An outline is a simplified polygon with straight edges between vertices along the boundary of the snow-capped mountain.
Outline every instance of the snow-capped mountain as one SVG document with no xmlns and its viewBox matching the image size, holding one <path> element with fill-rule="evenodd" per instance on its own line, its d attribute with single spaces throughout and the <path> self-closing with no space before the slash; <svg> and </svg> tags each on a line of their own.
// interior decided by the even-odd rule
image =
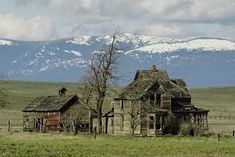
<svg viewBox="0 0 235 157">
<path fill-rule="evenodd" d="M 119 74 L 122 78 L 117 83 L 124 85 L 128 83 L 133 77 L 137 69 L 150 69 L 152 64 L 156 64 L 159 69 L 167 70 L 172 78 L 184 78 L 191 87 L 216 86 L 235 86 L 235 71 L 232 69 L 235 68 L 235 42 L 223 39 L 205 38 L 199 38 L 188 40 L 178 40 L 167 38 L 160 38 L 152 36 L 136 35 L 127 33 L 120 36 L 117 41 L 117 45 L 120 50 L 120 55 Z M 0 73 L 2 73 L 8 78 L 14 80 L 27 80 L 50 81 L 79 81 L 84 73 L 92 55 L 110 43 L 111 39 L 111 35 L 95 35 L 93 36 L 80 36 L 71 38 L 48 41 L 41 41 L 35 42 L 0 39 Z"/>
</svg>

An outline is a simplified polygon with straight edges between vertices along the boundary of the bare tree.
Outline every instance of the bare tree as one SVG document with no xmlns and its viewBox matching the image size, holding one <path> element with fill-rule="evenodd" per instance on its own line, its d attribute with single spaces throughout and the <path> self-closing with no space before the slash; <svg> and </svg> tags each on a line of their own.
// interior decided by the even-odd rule
<svg viewBox="0 0 235 157">
<path fill-rule="evenodd" d="M 80 125 L 85 123 L 84 122 L 87 120 L 88 115 L 85 109 L 81 108 L 75 108 L 67 112 L 65 112 L 61 118 L 61 123 L 63 127 L 64 131 L 68 132 L 72 131 L 74 134 L 75 136 L 78 133 Z"/>
<path fill-rule="evenodd" d="M 134 135 L 134 133 L 137 127 L 141 124 L 140 113 L 140 109 L 137 105 L 136 107 L 136 104 L 131 104 L 130 109 L 128 112 L 128 113 L 130 116 L 130 121 L 131 135 Z"/>
<path fill-rule="evenodd" d="M 5 106 L 9 104 L 9 103 L 6 98 L 7 98 L 6 90 L 4 88 L 0 88 L 0 107 L 4 108 Z"/>
<path fill-rule="evenodd" d="M 81 79 L 82 86 L 80 87 L 79 88 L 81 96 L 80 98 L 83 103 L 88 106 L 90 106 L 91 100 L 93 98 L 92 96 L 93 90 L 92 86 L 90 86 L 89 82 L 91 81 L 88 81 L 90 78 L 86 76 Z"/>
<path fill-rule="evenodd" d="M 87 74 L 84 78 L 85 88 L 83 94 L 84 92 L 86 93 L 86 97 L 83 101 L 87 103 L 92 95 L 95 103 L 97 114 L 97 122 L 98 122 L 97 126 L 97 130 L 99 134 L 102 133 L 102 112 L 104 101 L 106 94 L 108 86 L 108 85 L 112 80 L 117 79 L 116 72 L 117 74 L 118 54 L 117 56 L 118 50 L 116 46 L 116 40 L 118 36 L 118 32 L 111 36 L 111 42 L 108 46 L 101 50 L 100 50 L 96 53 L 91 61 L 90 65 L 89 65 Z"/>
</svg>

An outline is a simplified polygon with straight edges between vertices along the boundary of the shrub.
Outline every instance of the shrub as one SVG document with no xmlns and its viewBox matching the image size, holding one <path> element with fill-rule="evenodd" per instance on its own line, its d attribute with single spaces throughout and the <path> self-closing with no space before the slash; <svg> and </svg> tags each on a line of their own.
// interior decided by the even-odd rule
<svg viewBox="0 0 235 157">
<path fill-rule="evenodd" d="M 182 123 L 180 126 L 180 133 L 178 134 L 186 136 L 188 135 L 195 136 L 201 136 L 201 134 L 200 127 L 195 125 L 193 125 L 190 123 Z"/>
</svg>

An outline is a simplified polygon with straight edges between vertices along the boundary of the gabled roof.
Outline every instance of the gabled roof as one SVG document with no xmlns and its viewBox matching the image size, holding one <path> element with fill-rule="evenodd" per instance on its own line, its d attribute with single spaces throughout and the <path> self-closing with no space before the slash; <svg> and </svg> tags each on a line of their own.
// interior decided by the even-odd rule
<svg viewBox="0 0 235 157">
<path fill-rule="evenodd" d="M 147 70 L 138 70 L 135 76 L 133 81 L 125 88 L 124 89 L 121 94 L 119 94 L 117 98 L 114 99 L 139 99 L 143 96 L 148 95 L 152 93 L 158 94 L 167 94 L 172 96 L 170 97 L 179 98 L 191 98 L 190 94 L 187 88 L 185 83 L 182 79 L 178 79 L 174 81 L 170 80 L 170 79 L 166 71 L 158 70 L 159 71 Z"/>
<path fill-rule="evenodd" d="M 41 112 L 56 111 L 60 111 L 64 109 L 65 107 L 75 103 L 78 101 L 78 97 L 75 95 L 69 95 L 67 96 L 48 96 L 38 97 L 33 100 L 29 105 L 25 107 L 23 111 L 26 112 Z"/>
</svg>

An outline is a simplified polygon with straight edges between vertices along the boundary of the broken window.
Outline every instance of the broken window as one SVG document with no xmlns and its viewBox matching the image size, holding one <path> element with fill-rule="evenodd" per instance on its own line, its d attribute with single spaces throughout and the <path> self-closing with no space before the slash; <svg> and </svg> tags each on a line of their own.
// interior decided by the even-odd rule
<svg viewBox="0 0 235 157">
<path fill-rule="evenodd" d="M 154 116 L 149 116 L 149 129 L 154 129 Z"/>
<path fill-rule="evenodd" d="M 160 107 L 160 94 L 154 94 L 150 96 L 150 105 L 153 107 Z"/>
<path fill-rule="evenodd" d="M 122 99 L 120 102 L 120 110 L 123 111 L 124 107 L 124 101 Z"/>
<path fill-rule="evenodd" d="M 162 95 L 158 94 L 156 96 L 156 106 L 159 107 L 160 107 L 160 103 L 162 102 L 160 102 L 161 98 L 161 96 Z"/>
</svg>

